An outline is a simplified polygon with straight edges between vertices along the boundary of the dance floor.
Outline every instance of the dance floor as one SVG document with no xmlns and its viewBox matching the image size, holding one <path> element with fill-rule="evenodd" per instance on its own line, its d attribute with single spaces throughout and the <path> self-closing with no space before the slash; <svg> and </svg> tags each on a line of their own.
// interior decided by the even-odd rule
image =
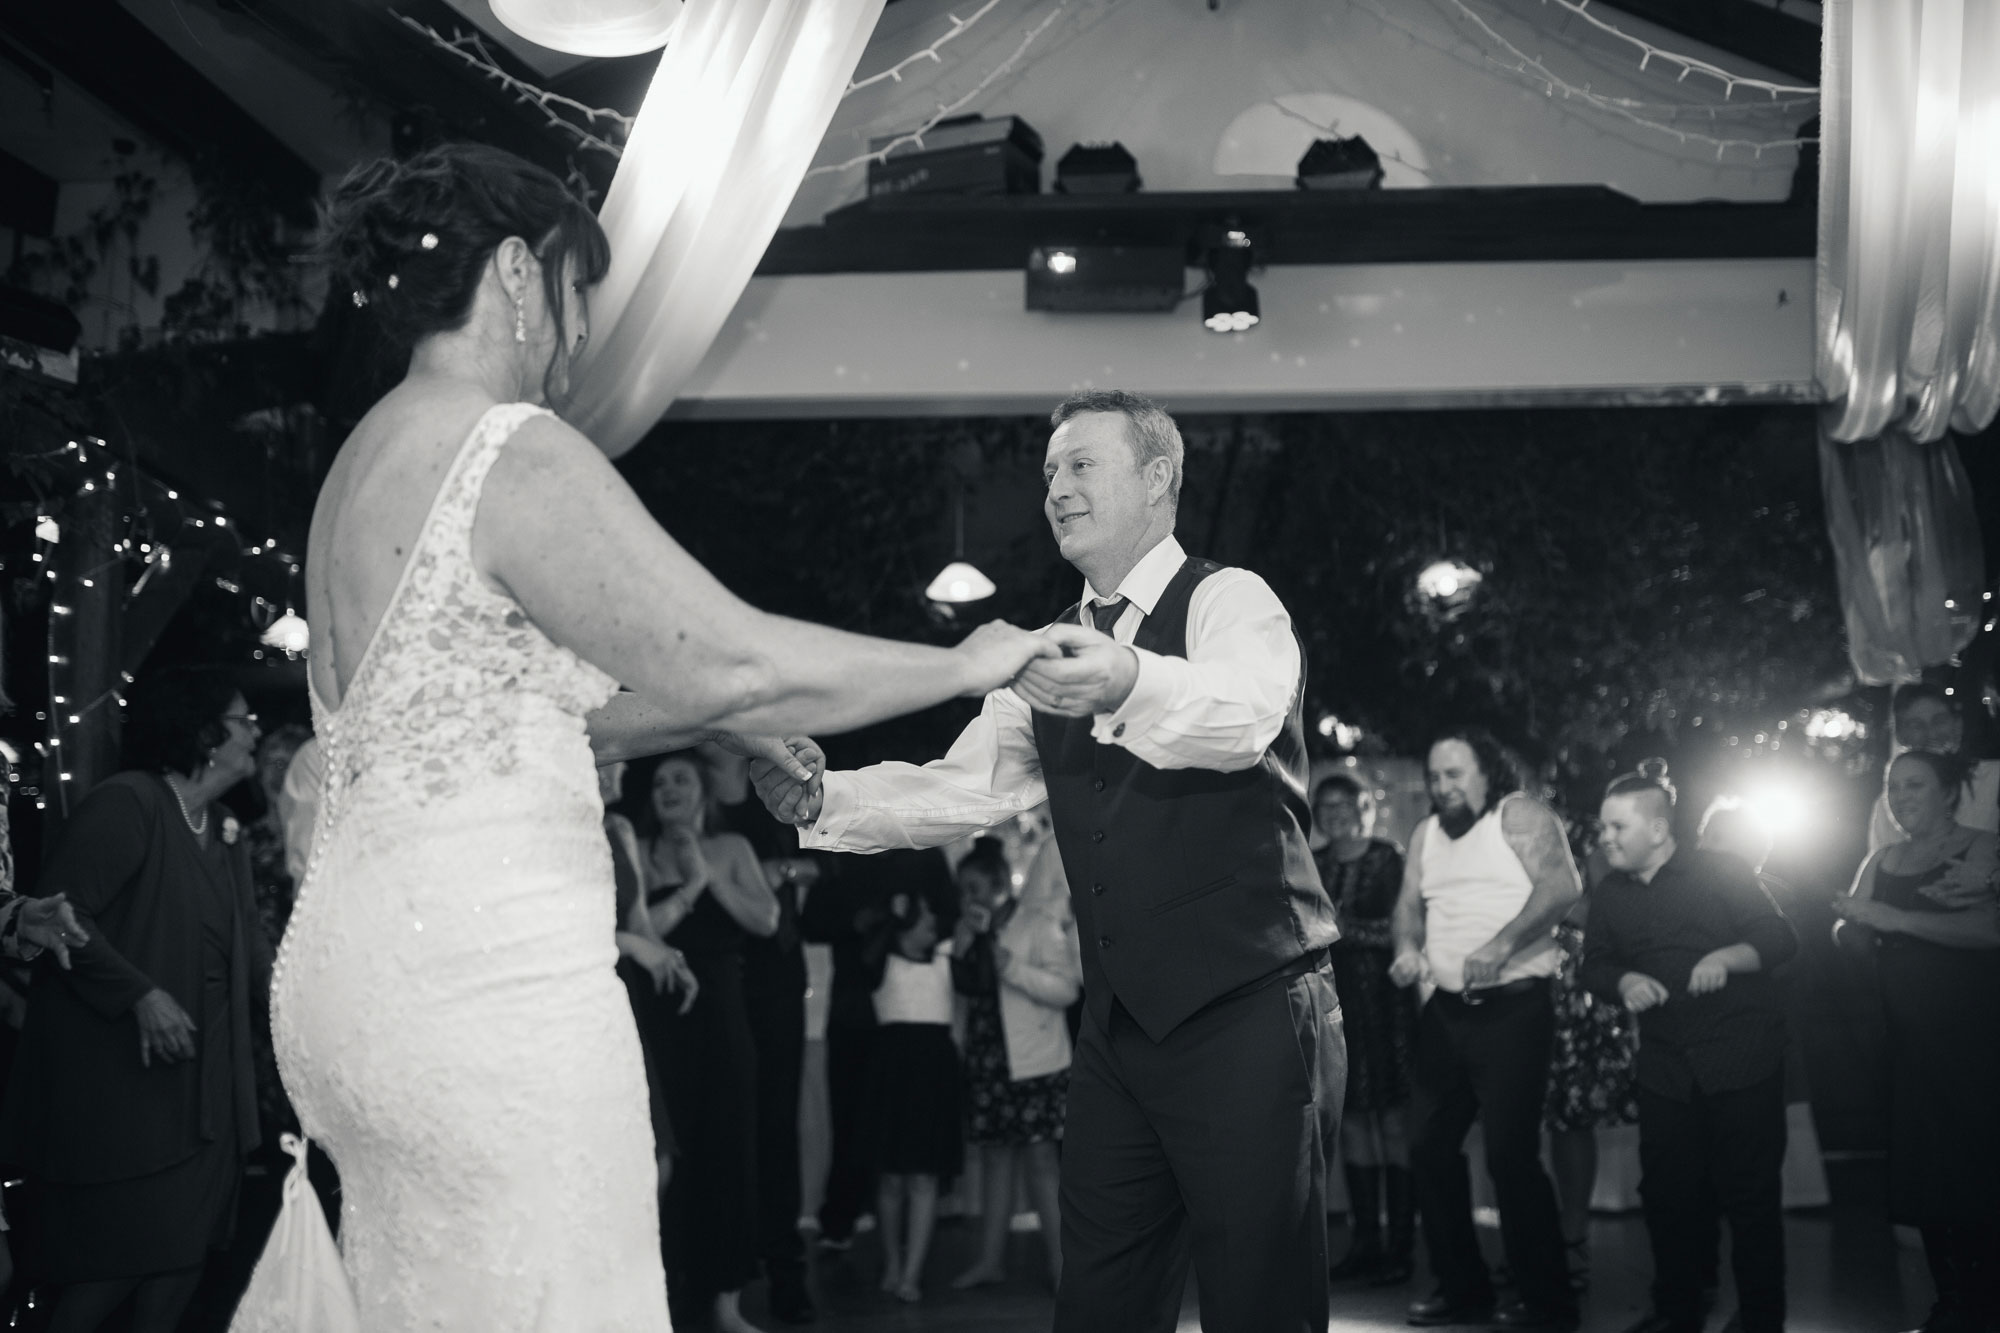
<svg viewBox="0 0 2000 1333">
<path fill-rule="evenodd" d="M 1916 1327 L 1929 1308 L 1930 1290 L 1920 1251 L 1898 1246 L 1871 1188 L 1873 1171 L 1864 1166 L 1840 1173 L 1850 1176 L 1834 1207 L 1787 1216 L 1790 1312 L 1791 1333 L 1883 1333 Z M 910 1306 L 877 1291 L 879 1249 L 864 1235 L 848 1255 L 819 1255 L 814 1278 L 822 1316 L 813 1327 L 827 1333 L 891 1330 L 907 1333 L 1043 1333 L 1052 1310 L 1037 1236 L 1021 1234 L 1012 1237 L 1009 1283 L 970 1292 L 952 1292 L 948 1280 L 968 1263 L 974 1240 L 971 1224 L 949 1220 L 937 1230 L 923 1303 Z M 1592 1227 L 1593 1282 L 1584 1300 L 1584 1329 L 1591 1333 L 1619 1333 L 1644 1310 L 1649 1266 L 1643 1223 L 1634 1215 L 1598 1216 Z M 1402 1310 L 1415 1293 L 1429 1290 L 1421 1271 L 1417 1282 L 1404 1289 L 1335 1291 L 1331 1328 L 1342 1333 L 1405 1328 Z M 1200 1327 L 1192 1283 L 1179 1330 L 1192 1333 Z M 764 1313 L 760 1287 L 745 1298 L 745 1312 L 758 1319 Z M 1709 1328 L 1718 1329 L 1734 1305 L 1727 1289 Z M 1491 1255 L 1498 1257 L 1498 1233 L 1484 1231 Z M 768 1330 L 784 1327 L 759 1319 Z"/>
</svg>

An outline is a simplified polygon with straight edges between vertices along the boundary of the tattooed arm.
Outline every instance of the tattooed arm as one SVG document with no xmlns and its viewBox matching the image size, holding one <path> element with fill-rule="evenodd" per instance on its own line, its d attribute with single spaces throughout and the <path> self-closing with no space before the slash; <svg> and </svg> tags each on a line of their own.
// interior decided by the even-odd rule
<svg viewBox="0 0 2000 1333">
<path fill-rule="evenodd" d="M 1468 956 L 1465 963 L 1465 985 L 1470 988 L 1494 984 L 1514 955 L 1547 939 L 1556 924 L 1566 915 L 1581 894 L 1581 883 L 1561 820 L 1545 805 L 1525 795 L 1506 797 L 1500 810 L 1502 834 L 1527 873 L 1533 890 L 1519 913 L 1496 933 L 1492 940 Z"/>
</svg>

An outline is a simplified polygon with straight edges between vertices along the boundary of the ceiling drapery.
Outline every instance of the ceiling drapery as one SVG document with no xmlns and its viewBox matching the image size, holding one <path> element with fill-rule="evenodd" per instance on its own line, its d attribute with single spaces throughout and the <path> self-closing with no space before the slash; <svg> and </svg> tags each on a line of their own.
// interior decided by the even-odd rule
<svg viewBox="0 0 2000 1333">
<path fill-rule="evenodd" d="M 789 205 L 880 15 L 885 0 L 690 0 L 652 82 L 600 215 L 614 250 L 610 274 L 592 296 L 590 343 L 578 368 L 570 417 L 613 457 L 627 451 L 661 417 L 736 303 Z"/>
<path fill-rule="evenodd" d="M 1978 630 L 1984 564 L 1978 522 L 1949 431 L 1978 432 L 2000 411 L 2000 7 L 1977 0 L 1832 0 L 1823 8 L 1822 159 L 1818 299 L 1818 374 L 1827 405 L 1822 420 L 1823 482 L 1855 670 L 1869 684 L 1906 680 L 1953 657 Z"/>
</svg>

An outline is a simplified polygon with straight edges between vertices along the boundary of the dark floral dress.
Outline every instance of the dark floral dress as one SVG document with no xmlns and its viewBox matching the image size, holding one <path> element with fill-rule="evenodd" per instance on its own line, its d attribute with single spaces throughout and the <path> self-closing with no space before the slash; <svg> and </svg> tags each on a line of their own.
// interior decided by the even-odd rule
<svg viewBox="0 0 2000 1333">
<path fill-rule="evenodd" d="M 1404 858 L 1394 844 L 1375 838 L 1357 860 L 1339 862 L 1331 845 L 1315 853 L 1322 879 L 1333 902 L 1341 938 L 1331 949 L 1332 972 L 1344 1016 L 1349 1075 L 1344 1109 L 1350 1113 L 1377 1113 L 1403 1106 L 1410 1100 L 1412 1052 L 1418 1011 L 1415 988 L 1398 987 L 1388 978 L 1394 952 L 1390 921 L 1403 878 Z"/>
<path fill-rule="evenodd" d="M 1062 1140 L 1069 1079 L 1069 1070 L 1017 1081 L 1011 1077 L 1000 1005 L 998 972 L 993 959 L 993 938 L 1011 914 L 1011 905 L 953 966 L 955 987 L 965 999 L 964 1045 L 961 1055 L 966 1090 L 967 1138 L 971 1143 L 1018 1145 Z"/>
<path fill-rule="evenodd" d="M 1578 973 L 1583 950 L 1583 927 L 1566 921 L 1556 928 L 1561 957 L 1554 988 L 1555 1032 L 1544 1124 L 1552 1131 L 1572 1131 L 1635 1123 L 1638 1118 L 1634 1077 L 1638 1040 L 1637 1026 L 1628 1011 L 1594 997 L 1581 983 Z"/>
</svg>

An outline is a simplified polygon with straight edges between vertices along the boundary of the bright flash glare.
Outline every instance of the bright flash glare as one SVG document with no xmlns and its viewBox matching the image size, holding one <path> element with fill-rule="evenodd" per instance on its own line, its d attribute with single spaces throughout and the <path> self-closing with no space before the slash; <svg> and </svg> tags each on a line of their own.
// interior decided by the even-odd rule
<svg viewBox="0 0 2000 1333">
<path fill-rule="evenodd" d="M 1050 272 L 1059 275 L 1066 275 L 1074 272 L 1077 266 L 1077 258 L 1074 254 L 1064 251 L 1053 251 L 1048 255 L 1047 266 Z"/>
<path fill-rule="evenodd" d="M 1799 792 L 1787 786 L 1767 785 L 1746 794 L 1743 801 L 1744 808 L 1765 825 L 1774 837 L 1782 839 L 1798 832 L 1806 822 L 1809 812 L 1807 802 Z"/>
</svg>

